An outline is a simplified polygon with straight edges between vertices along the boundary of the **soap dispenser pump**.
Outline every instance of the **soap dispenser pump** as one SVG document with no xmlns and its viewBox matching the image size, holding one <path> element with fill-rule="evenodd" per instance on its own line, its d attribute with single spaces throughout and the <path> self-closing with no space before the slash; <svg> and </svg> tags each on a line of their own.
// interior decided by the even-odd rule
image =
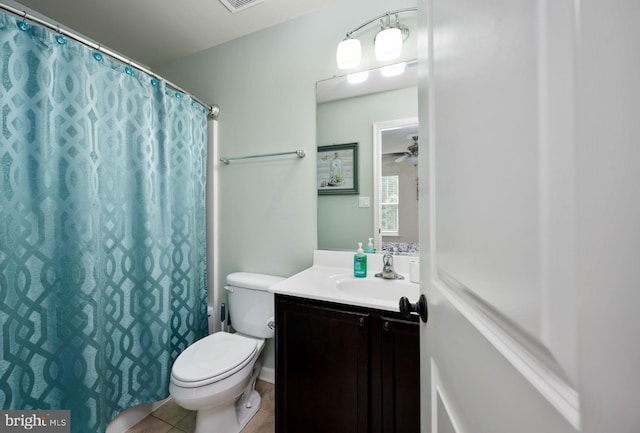
<svg viewBox="0 0 640 433">
<path fill-rule="evenodd" d="M 369 253 L 372 254 L 376 252 L 376 251 L 373 244 L 373 238 L 369 238 L 368 237 L 369 241 L 367 245 L 364 250 L 365 253 Z"/>
<path fill-rule="evenodd" d="M 367 257 L 364 252 L 362 248 L 362 243 L 360 242 L 357 252 L 354 256 L 354 276 L 359 278 L 363 278 L 367 276 Z"/>
</svg>

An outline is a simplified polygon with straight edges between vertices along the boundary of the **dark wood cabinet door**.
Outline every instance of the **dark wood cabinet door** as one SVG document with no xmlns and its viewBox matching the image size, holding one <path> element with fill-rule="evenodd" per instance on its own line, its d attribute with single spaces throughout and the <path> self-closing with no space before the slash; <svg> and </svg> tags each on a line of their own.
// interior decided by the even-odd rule
<svg viewBox="0 0 640 433">
<path fill-rule="evenodd" d="M 381 433 L 420 433 L 420 380 L 419 325 L 417 321 L 409 321 L 393 317 L 380 316 L 381 338 L 380 342 L 381 356 L 380 384 L 382 401 L 381 414 Z"/>
<path fill-rule="evenodd" d="M 276 348 L 276 433 L 367 433 L 369 429 L 369 315 L 365 312 L 352 312 L 302 301 L 293 303 L 286 297 L 276 296 L 276 321 L 277 325 Z"/>
</svg>

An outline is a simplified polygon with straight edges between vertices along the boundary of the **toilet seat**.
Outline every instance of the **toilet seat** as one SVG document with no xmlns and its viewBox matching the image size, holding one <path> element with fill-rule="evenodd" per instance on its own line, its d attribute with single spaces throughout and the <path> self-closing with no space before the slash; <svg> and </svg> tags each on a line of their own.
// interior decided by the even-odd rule
<svg viewBox="0 0 640 433">
<path fill-rule="evenodd" d="M 217 332 L 194 343 L 179 355 L 172 367 L 172 380 L 176 385 L 187 388 L 200 387 L 223 379 L 237 372 L 250 362 L 258 349 L 258 340 L 242 335 L 223 332 Z"/>
</svg>

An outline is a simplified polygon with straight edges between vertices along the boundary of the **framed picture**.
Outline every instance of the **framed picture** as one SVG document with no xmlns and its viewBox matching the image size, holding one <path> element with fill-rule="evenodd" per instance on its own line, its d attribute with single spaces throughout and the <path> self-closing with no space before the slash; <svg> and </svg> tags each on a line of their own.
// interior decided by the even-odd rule
<svg viewBox="0 0 640 433">
<path fill-rule="evenodd" d="M 358 143 L 343 144 L 324 146 L 318 146 L 317 171 L 317 187 L 319 195 L 359 194 L 358 183 L 358 156 L 357 151 Z"/>
</svg>

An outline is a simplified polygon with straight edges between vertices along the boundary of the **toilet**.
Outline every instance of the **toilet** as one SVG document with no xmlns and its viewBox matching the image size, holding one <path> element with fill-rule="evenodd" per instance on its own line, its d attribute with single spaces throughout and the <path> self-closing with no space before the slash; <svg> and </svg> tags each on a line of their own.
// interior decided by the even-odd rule
<svg viewBox="0 0 640 433">
<path fill-rule="evenodd" d="M 217 332 L 197 341 L 182 352 L 177 358 L 172 367 L 169 391 L 174 401 L 183 408 L 197 411 L 195 433 L 209 433 L 214 432 L 239 433 L 258 410 L 261 403 L 260 395 L 254 388 L 261 366 L 258 360 L 265 343 L 265 339 L 274 337 L 274 295 L 266 290 L 284 278 L 269 275 L 241 272 L 237 272 L 227 275 L 228 306 L 233 328 L 237 333 Z"/>
</svg>

